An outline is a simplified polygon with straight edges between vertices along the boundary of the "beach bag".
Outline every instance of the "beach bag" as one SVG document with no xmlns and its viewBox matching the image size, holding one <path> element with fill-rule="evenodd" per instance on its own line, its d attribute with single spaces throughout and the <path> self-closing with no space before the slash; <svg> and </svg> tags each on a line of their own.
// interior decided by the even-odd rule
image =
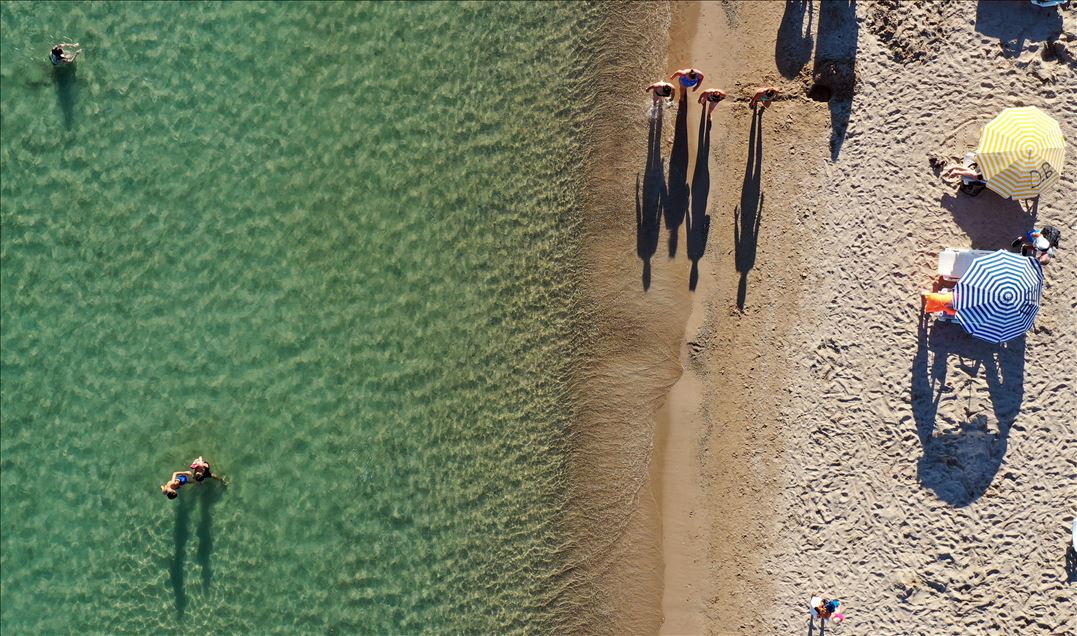
<svg viewBox="0 0 1077 636">
<path fill-rule="evenodd" d="M 1044 226 L 1040 231 L 1041 236 L 1047 240 L 1053 248 L 1058 248 L 1061 237 L 1061 231 L 1052 226 Z"/>
</svg>

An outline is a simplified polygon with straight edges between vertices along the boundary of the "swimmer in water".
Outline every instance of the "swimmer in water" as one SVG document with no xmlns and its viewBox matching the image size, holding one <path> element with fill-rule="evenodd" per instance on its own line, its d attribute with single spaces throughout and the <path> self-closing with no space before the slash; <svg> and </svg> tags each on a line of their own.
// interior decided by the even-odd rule
<svg viewBox="0 0 1077 636">
<path fill-rule="evenodd" d="M 657 105 L 665 97 L 671 104 L 675 98 L 675 89 L 673 85 L 667 82 L 660 81 L 652 84 L 645 89 L 645 92 L 651 92 L 652 94 L 654 104 Z"/>
<path fill-rule="evenodd" d="M 777 97 L 780 93 L 779 88 L 773 87 L 761 87 L 757 88 L 755 93 L 749 103 L 749 107 L 755 110 L 758 104 L 759 110 L 764 110 L 770 105 L 771 101 Z"/>
<path fill-rule="evenodd" d="M 54 46 L 50 52 L 50 60 L 54 66 L 74 63 L 81 51 L 80 46 L 76 43 L 62 43 Z"/>
<path fill-rule="evenodd" d="M 200 456 L 191 463 L 190 468 L 193 473 L 193 476 L 196 482 L 201 482 L 208 478 L 216 479 L 227 485 L 222 478 L 212 474 L 210 465 Z"/>
<path fill-rule="evenodd" d="M 711 115 L 713 111 L 720 102 L 727 97 L 726 93 L 718 89 L 707 89 L 701 93 L 698 99 L 698 104 L 705 104 L 707 108 L 707 120 L 711 120 Z"/>
<path fill-rule="evenodd" d="M 690 88 L 694 91 L 698 90 L 704 78 L 703 73 L 697 69 L 693 68 L 679 69 L 669 79 L 677 79 L 682 87 L 686 90 Z"/>
<path fill-rule="evenodd" d="M 169 482 L 161 486 L 162 493 L 169 499 L 175 499 L 178 495 L 178 490 L 183 486 L 190 482 L 193 476 L 191 472 L 185 471 L 178 471 L 173 473 Z"/>
</svg>

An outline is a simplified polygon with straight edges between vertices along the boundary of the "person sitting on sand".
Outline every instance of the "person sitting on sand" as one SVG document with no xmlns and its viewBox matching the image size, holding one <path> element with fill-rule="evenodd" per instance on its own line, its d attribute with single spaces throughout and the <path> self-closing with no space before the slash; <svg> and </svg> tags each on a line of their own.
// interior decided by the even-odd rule
<svg viewBox="0 0 1077 636">
<path fill-rule="evenodd" d="M 697 69 L 693 68 L 686 68 L 678 70 L 670 76 L 670 79 L 677 79 L 682 87 L 686 90 L 690 88 L 695 92 L 701 84 L 704 78 L 703 73 Z"/>
<path fill-rule="evenodd" d="M 204 460 L 204 459 L 200 456 L 191 463 L 190 468 L 193 473 L 193 476 L 196 482 L 201 482 L 208 478 L 216 479 L 224 483 L 224 480 L 216 475 L 212 474 L 210 464 Z"/>
<path fill-rule="evenodd" d="M 698 99 L 698 104 L 705 104 L 707 108 L 707 120 L 711 120 L 711 115 L 713 111 L 720 102 L 727 97 L 726 93 L 718 89 L 707 89 L 701 93 Z"/>
<path fill-rule="evenodd" d="M 64 64 L 69 64 L 73 63 L 81 52 L 78 43 L 62 43 L 54 46 L 50 52 L 50 60 L 54 66 Z M 75 51 L 72 53 L 68 51 Z"/>
<path fill-rule="evenodd" d="M 652 84 L 645 89 L 645 92 L 651 92 L 655 106 L 659 103 L 661 99 L 666 98 L 671 104 L 675 98 L 675 89 L 673 85 L 664 81 L 659 81 Z"/>
<path fill-rule="evenodd" d="M 769 107 L 770 103 L 780 94 L 780 90 L 776 87 L 771 86 L 769 87 L 758 87 L 749 102 L 749 108 L 755 110 L 758 104 L 759 110 L 764 110 Z"/>
<path fill-rule="evenodd" d="M 956 165 L 949 168 L 943 173 L 943 177 L 949 179 L 956 177 L 976 181 L 984 181 L 982 174 L 977 170 L 973 168 L 959 165 Z"/>
<path fill-rule="evenodd" d="M 953 293 L 950 291 L 941 290 L 937 292 L 926 292 L 922 294 L 924 305 L 924 312 L 928 314 L 934 314 L 941 313 L 948 317 L 952 317 L 956 316 L 956 311 L 953 306 Z"/>
<path fill-rule="evenodd" d="M 173 473 L 171 479 L 165 484 L 161 486 L 161 490 L 166 497 L 170 499 L 175 499 L 178 495 L 178 490 L 183 486 L 190 482 L 193 476 L 191 472 L 185 471 L 178 471 Z"/>
</svg>

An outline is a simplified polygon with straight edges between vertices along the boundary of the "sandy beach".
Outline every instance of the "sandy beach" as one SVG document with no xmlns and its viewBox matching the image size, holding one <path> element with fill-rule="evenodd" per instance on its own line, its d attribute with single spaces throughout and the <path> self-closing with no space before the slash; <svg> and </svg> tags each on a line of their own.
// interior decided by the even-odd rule
<svg viewBox="0 0 1077 636">
<path fill-rule="evenodd" d="M 596 633 L 781 634 L 806 632 L 808 597 L 822 593 L 841 599 L 847 622 L 826 632 L 869 634 L 1077 634 L 1077 600 L 1065 566 L 1071 523 L 1077 512 L 1077 311 L 1077 266 L 1067 244 L 1077 230 L 1077 184 L 1072 167 L 1032 210 L 988 192 L 969 198 L 940 177 L 941 169 L 975 148 L 981 127 L 1007 106 L 1036 106 L 1058 120 L 1068 141 L 1077 137 L 1077 14 L 1071 9 L 1039 9 L 1025 2 L 787 2 L 676 3 L 669 10 L 665 59 L 609 70 L 625 94 L 600 107 L 597 153 L 609 161 L 593 178 L 589 286 L 597 314 L 609 317 L 593 334 L 603 364 L 580 377 L 581 393 L 592 396 L 580 426 L 581 447 L 614 468 L 603 488 L 637 502 L 636 515 L 611 522 L 600 503 L 588 515 L 594 536 L 606 537 L 603 571 L 615 610 Z M 937 253 L 946 247 L 1003 248 L 1017 235 L 1043 223 L 1059 227 L 1065 235 L 1059 257 L 1047 267 L 1042 311 L 1028 335 L 998 347 L 973 338 L 954 325 L 935 325 L 921 317 L 919 291 L 932 286 Z M 733 98 L 718 105 L 709 134 L 700 134 L 701 105 L 663 109 L 659 131 L 638 88 L 689 65 L 707 73 L 703 88 L 723 88 Z M 779 85 L 784 96 L 756 120 L 746 104 L 753 85 Z M 819 76 L 833 89 L 830 102 L 808 98 Z M 642 453 L 651 459 L 647 474 L 630 469 Z M 618 111 L 631 121 L 608 122 Z"/>
</svg>

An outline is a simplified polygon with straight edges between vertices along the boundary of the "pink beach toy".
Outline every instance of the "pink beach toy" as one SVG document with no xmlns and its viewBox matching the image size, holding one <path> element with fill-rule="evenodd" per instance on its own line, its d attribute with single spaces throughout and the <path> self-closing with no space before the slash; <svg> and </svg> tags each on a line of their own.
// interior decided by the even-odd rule
<svg viewBox="0 0 1077 636">
<path fill-rule="evenodd" d="M 839 623 L 841 622 L 845 619 L 844 614 L 838 613 L 831 615 L 831 621 L 832 619 L 835 623 Z"/>
</svg>

